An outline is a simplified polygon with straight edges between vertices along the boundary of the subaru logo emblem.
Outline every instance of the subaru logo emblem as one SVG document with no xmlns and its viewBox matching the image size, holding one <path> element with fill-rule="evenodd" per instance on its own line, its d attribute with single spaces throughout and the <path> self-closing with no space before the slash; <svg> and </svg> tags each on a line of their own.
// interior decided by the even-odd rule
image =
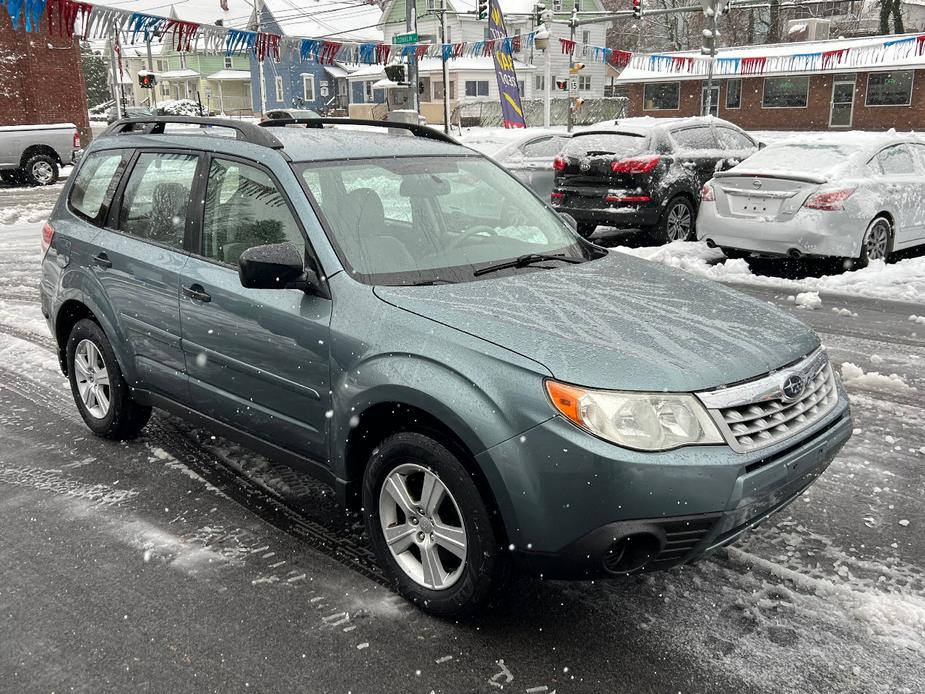
<svg viewBox="0 0 925 694">
<path fill-rule="evenodd" d="M 762 183 L 759 178 L 755 178 L 752 183 L 752 184 L 755 189 L 759 189 L 762 187 Z"/>
<path fill-rule="evenodd" d="M 785 379 L 781 387 L 782 396 L 784 400 L 790 402 L 796 400 L 803 392 L 805 385 L 804 380 L 799 376 L 795 374 L 792 374 Z"/>
</svg>

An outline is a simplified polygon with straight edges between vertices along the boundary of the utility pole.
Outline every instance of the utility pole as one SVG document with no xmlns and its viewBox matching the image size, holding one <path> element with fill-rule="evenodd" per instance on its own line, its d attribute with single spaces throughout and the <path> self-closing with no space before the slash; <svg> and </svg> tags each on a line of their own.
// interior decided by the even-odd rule
<svg viewBox="0 0 925 694">
<path fill-rule="evenodd" d="M 118 60 L 116 54 L 117 31 L 115 23 L 113 22 L 110 29 L 109 50 L 110 58 L 111 81 L 113 97 L 116 107 L 116 111 L 117 119 L 122 119 L 124 115 L 124 110 L 121 95 L 121 83 L 118 66 Z"/>
<path fill-rule="evenodd" d="M 708 65 L 708 76 L 705 99 L 703 103 L 702 115 L 710 115 L 712 110 L 713 102 L 712 92 L 717 42 L 719 36 L 718 27 L 718 15 L 724 12 L 729 0 L 701 0 L 703 13 L 707 20 L 708 27 L 703 32 L 703 43 L 701 49 L 701 53 L 710 57 Z"/>
<path fill-rule="evenodd" d="M 446 18 L 446 0 L 441 0 L 440 19 L 440 35 L 442 66 L 443 90 L 443 110 L 444 130 L 446 134 L 450 134 L 450 112 L 449 108 L 450 86 L 448 64 L 445 53 L 442 46 L 447 43 Z"/>
<path fill-rule="evenodd" d="M 411 86 L 412 108 L 419 113 L 420 109 L 419 104 L 418 69 L 417 58 L 413 54 L 408 56 L 409 80 Z M 406 0 L 406 31 L 409 33 L 417 34 L 417 23 L 416 0 Z"/>
<path fill-rule="evenodd" d="M 149 39 L 146 43 L 147 59 L 148 72 L 154 73 L 151 43 Z M 156 107 L 157 99 L 156 101 L 157 83 L 156 77 L 150 91 L 151 97 L 151 103 L 152 107 Z"/>
<path fill-rule="evenodd" d="M 570 27 L 570 39 L 572 43 L 572 50 L 569 57 L 568 96 L 568 108 L 567 131 L 572 133 L 574 125 L 574 87 L 577 83 L 577 77 L 573 74 L 574 64 L 574 47 L 576 39 L 576 34 L 578 18 L 578 8 L 573 6 L 569 23 Z"/>
<path fill-rule="evenodd" d="M 265 115 L 267 111 L 266 80 L 265 75 L 264 61 L 260 60 L 258 63 L 260 82 L 259 86 L 261 98 L 261 116 Z M 254 0 L 254 7 L 256 19 L 256 29 L 259 33 L 262 23 L 263 4 L 262 0 Z"/>
</svg>

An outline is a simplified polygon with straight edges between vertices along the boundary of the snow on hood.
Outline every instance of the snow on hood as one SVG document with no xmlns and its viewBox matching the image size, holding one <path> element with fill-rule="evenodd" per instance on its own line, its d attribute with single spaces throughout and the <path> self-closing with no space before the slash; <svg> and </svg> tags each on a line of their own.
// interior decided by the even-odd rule
<svg viewBox="0 0 925 694">
<path fill-rule="evenodd" d="M 785 365 L 818 348 L 819 340 L 806 326 L 780 310 L 715 283 L 619 253 L 610 253 L 607 257 L 589 263 L 474 282 L 430 287 L 375 287 L 376 295 L 389 303 L 502 346 L 543 364 L 557 379 L 590 387 L 647 391 L 697 391 L 752 378 Z"/>
</svg>

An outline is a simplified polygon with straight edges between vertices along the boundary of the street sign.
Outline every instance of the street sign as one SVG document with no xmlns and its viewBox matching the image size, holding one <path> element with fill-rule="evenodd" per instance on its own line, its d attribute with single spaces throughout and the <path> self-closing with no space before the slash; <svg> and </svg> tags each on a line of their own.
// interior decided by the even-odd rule
<svg viewBox="0 0 925 694">
<path fill-rule="evenodd" d="M 406 33 L 404 34 L 397 34 L 393 36 L 393 42 L 398 45 L 414 44 L 418 42 L 418 33 Z"/>
<path fill-rule="evenodd" d="M 574 75 L 570 77 L 569 84 L 569 91 L 578 91 L 578 77 Z"/>
</svg>

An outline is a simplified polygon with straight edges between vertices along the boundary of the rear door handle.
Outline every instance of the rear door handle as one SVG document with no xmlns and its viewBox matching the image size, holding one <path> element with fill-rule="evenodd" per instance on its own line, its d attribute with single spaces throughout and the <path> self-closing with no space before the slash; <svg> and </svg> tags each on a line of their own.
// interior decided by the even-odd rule
<svg viewBox="0 0 925 694">
<path fill-rule="evenodd" d="M 97 265 L 103 268 L 107 268 L 107 269 L 112 267 L 112 261 L 108 257 L 108 256 L 105 252 L 101 252 L 96 255 L 92 257 L 93 262 Z"/>
<path fill-rule="evenodd" d="M 188 287 L 183 287 L 183 294 L 192 299 L 205 303 L 211 302 L 211 297 L 200 284 L 194 284 Z"/>
</svg>

